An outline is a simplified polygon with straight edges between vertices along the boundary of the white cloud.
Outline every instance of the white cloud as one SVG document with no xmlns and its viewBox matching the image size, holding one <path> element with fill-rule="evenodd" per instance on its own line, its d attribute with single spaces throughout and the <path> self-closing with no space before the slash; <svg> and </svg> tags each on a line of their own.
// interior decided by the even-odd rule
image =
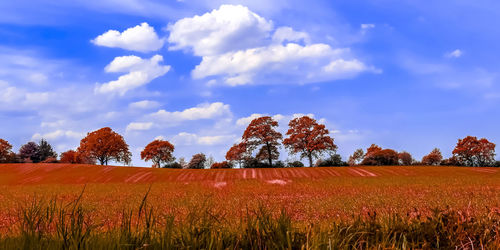
<svg viewBox="0 0 500 250">
<path fill-rule="evenodd" d="M 145 22 L 133 27 L 126 30 L 121 33 L 115 30 L 110 30 L 99 36 L 93 40 L 91 42 L 97 45 L 102 46 L 116 48 L 120 48 L 133 51 L 146 52 L 156 51 L 163 47 L 164 43 L 164 39 L 160 39 L 156 33 L 153 27 L 150 26 Z"/>
<path fill-rule="evenodd" d="M 232 142 L 236 139 L 236 135 L 228 135 L 206 136 L 200 136 L 196 134 L 184 132 L 181 132 L 172 138 L 172 142 L 176 145 L 215 145 L 226 144 L 230 142 Z"/>
<path fill-rule="evenodd" d="M 64 137 L 69 138 L 76 139 L 80 139 L 84 137 L 86 133 L 81 133 L 69 130 L 55 130 L 57 131 L 50 132 L 43 134 L 39 133 L 35 133 L 32 137 L 32 140 L 41 140 L 39 139 L 54 140 L 59 139 Z"/>
<path fill-rule="evenodd" d="M 272 22 L 268 21 L 251 11 L 246 7 L 239 5 L 222 5 L 220 8 L 204 15 L 181 19 L 168 27 L 170 34 L 168 41 L 173 44 L 168 48 L 172 50 L 187 49 L 192 49 L 195 55 L 201 56 L 212 55 L 216 55 L 230 51 L 263 45 L 269 34 L 272 29 Z"/>
<path fill-rule="evenodd" d="M 274 33 L 272 39 L 275 43 L 282 43 L 287 41 L 290 42 L 298 42 L 302 41 L 307 44 L 311 43 L 310 42 L 310 38 L 309 35 L 305 32 L 299 32 L 295 31 L 290 27 L 279 27 Z"/>
<path fill-rule="evenodd" d="M 170 122 L 177 122 L 197 120 L 204 119 L 212 119 L 224 116 L 231 115 L 230 106 L 226 104 L 219 102 L 213 103 L 207 103 L 201 104 L 195 107 L 186 109 L 182 111 L 171 112 L 164 110 L 159 110 L 158 112 L 151 114 L 152 117 L 163 121 Z"/>
<path fill-rule="evenodd" d="M 361 24 L 361 29 L 365 30 L 370 29 L 371 29 L 375 28 L 375 24 L 367 23 L 369 24 Z"/>
<path fill-rule="evenodd" d="M 127 133 L 128 132 L 133 131 L 141 131 L 150 130 L 153 126 L 154 124 L 151 122 L 133 122 L 129 124 L 128 124 L 126 128 Z"/>
<path fill-rule="evenodd" d="M 149 109 L 156 108 L 160 106 L 160 103 L 156 102 L 157 101 L 144 100 L 142 101 L 134 102 L 129 104 L 130 109 L 131 108 L 138 109 Z"/>
<path fill-rule="evenodd" d="M 292 83 L 308 83 L 350 78 L 366 71 L 377 71 L 372 67 L 367 66 L 353 57 L 349 49 L 339 49 L 333 48 L 329 45 L 320 43 L 312 44 L 308 34 L 304 32 L 298 32 L 289 27 L 280 27 L 273 31 L 272 23 L 247 8 L 239 5 L 223 5 L 219 9 L 203 15 L 190 18 L 184 18 L 169 26 L 170 33 L 169 42 L 174 43 L 169 49 L 192 49 L 194 54 L 202 57 L 202 61 L 192 72 L 192 76 L 195 80 L 209 77 L 222 79 L 218 80 L 211 79 L 207 82 L 211 85 L 217 82 L 232 86 L 249 84 Z"/>
<path fill-rule="evenodd" d="M 110 93 L 118 93 L 123 96 L 128 91 L 140 87 L 165 74 L 170 70 L 170 65 L 159 65 L 163 60 L 162 55 L 156 55 L 149 59 L 145 59 L 135 56 L 128 56 L 116 57 L 110 64 L 105 67 L 105 71 L 113 73 L 116 72 L 123 72 L 127 74 L 121 76 L 116 80 L 101 84 L 97 84 L 94 92 L 103 94 Z"/>
<path fill-rule="evenodd" d="M 462 56 L 463 55 L 463 51 L 459 50 L 461 49 L 457 49 L 453 51 L 445 54 L 445 57 L 450 58 L 458 58 Z"/>
<path fill-rule="evenodd" d="M 265 116 L 270 116 L 266 114 L 261 114 L 255 113 L 253 114 L 249 115 L 251 116 L 241 118 L 236 121 L 236 125 L 241 126 L 247 126 L 252 120 Z M 276 115 L 271 116 L 273 120 L 278 121 L 278 122 L 286 118 L 285 117 L 285 116 L 280 114 L 276 114 Z"/>
</svg>

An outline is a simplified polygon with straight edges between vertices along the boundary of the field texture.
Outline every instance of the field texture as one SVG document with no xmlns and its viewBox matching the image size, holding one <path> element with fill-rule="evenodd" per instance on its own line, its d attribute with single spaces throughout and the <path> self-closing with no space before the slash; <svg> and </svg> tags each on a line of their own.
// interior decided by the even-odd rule
<svg viewBox="0 0 500 250">
<path fill-rule="evenodd" d="M 69 204 L 81 195 L 79 202 L 98 231 L 111 231 L 122 226 L 125 211 L 133 211 L 143 204 L 154 210 L 161 225 L 169 218 L 175 218 L 176 223 L 192 220 L 193 211 L 207 211 L 228 228 L 241 224 L 241 219 L 266 210 L 275 218 L 285 212 L 296 226 L 314 225 L 327 227 L 333 223 L 348 223 L 360 218 L 390 218 L 395 215 L 402 216 L 409 221 L 418 220 L 432 215 L 437 210 L 443 211 L 451 209 L 469 217 L 500 216 L 500 168 L 430 167 L 403 167 L 399 166 L 381 167 L 302 168 L 267 169 L 189 170 L 113 167 L 55 164 L 12 164 L 0 166 L 0 231 L 6 235 L 19 233 L 20 211 L 39 201 L 53 200 L 58 204 Z"/>
</svg>

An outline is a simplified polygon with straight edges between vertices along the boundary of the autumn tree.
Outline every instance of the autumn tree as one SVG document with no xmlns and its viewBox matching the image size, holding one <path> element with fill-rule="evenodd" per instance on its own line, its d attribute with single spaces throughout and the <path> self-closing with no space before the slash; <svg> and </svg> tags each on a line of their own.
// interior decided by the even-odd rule
<svg viewBox="0 0 500 250">
<path fill-rule="evenodd" d="M 408 166 L 412 164 L 414 160 L 411 155 L 411 154 L 405 151 L 398 153 L 398 161 L 400 165 Z"/>
<path fill-rule="evenodd" d="M 40 161 L 38 151 L 39 153 L 39 146 L 34 142 L 28 142 L 20 147 L 19 151 L 19 155 L 21 159 L 25 162 L 30 162 L 37 163 Z"/>
<path fill-rule="evenodd" d="M 385 165 L 398 165 L 399 159 L 398 153 L 395 151 L 391 149 L 383 149 L 380 147 L 374 144 L 372 144 L 367 150 L 366 154 L 361 164 L 364 165 L 378 165 L 376 166 Z"/>
<path fill-rule="evenodd" d="M 187 168 L 192 169 L 203 169 L 205 165 L 206 159 L 206 158 L 205 154 L 201 153 L 200 153 L 193 155 L 193 156 L 188 165 L 187 164 Z"/>
<path fill-rule="evenodd" d="M 336 151 L 337 147 L 334 143 L 333 138 L 329 136 L 329 132 L 323 124 L 318 124 L 316 120 L 308 116 L 302 116 L 302 117 L 293 119 L 289 123 L 289 129 L 286 134 L 289 138 L 284 139 L 283 144 L 289 149 L 292 154 L 300 153 L 300 158 L 308 158 L 310 167 L 313 165 L 313 158 L 317 158 L 326 152 L 332 152 Z"/>
<path fill-rule="evenodd" d="M 278 122 L 274 120 L 269 116 L 265 116 L 252 120 L 246 129 L 242 137 L 243 142 L 246 144 L 247 149 L 250 154 L 256 149 L 261 146 L 259 152 L 266 151 L 266 153 L 259 154 L 262 156 L 266 155 L 269 166 L 272 166 L 272 162 L 273 158 L 279 157 L 279 152 L 275 151 L 279 146 L 283 135 L 274 129 L 278 126 Z"/>
<path fill-rule="evenodd" d="M 78 163 L 78 153 L 74 150 L 68 150 L 68 151 L 61 153 L 60 158 L 60 162 L 63 163 L 75 164 Z"/>
<path fill-rule="evenodd" d="M 348 165 L 352 166 L 357 165 L 361 163 L 365 155 L 363 149 L 359 148 L 361 149 L 357 149 L 349 158 L 348 161 Z"/>
<path fill-rule="evenodd" d="M 126 164 L 129 164 L 131 160 L 131 154 L 128 146 L 122 136 L 115 132 L 109 127 L 105 127 L 87 134 L 87 136 L 81 140 L 80 145 L 78 149 L 79 154 L 86 157 L 99 161 L 100 165 L 108 165 L 108 161 L 122 162 Z"/>
<path fill-rule="evenodd" d="M 0 139 L 0 163 L 6 163 L 11 161 L 14 154 L 11 150 L 12 149 L 12 145 L 7 141 L 2 139 Z"/>
<path fill-rule="evenodd" d="M 453 151 L 453 155 L 458 161 L 461 165 L 470 166 L 487 166 L 492 165 L 495 161 L 495 149 L 496 145 L 490 142 L 484 138 L 478 140 L 477 137 L 469 136 L 458 140 L 458 143 Z"/>
<path fill-rule="evenodd" d="M 439 165 L 443 159 L 441 152 L 438 148 L 434 148 L 430 153 L 422 158 L 422 164 L 427 165 Z"/>
<path fill-rule="evenodd" d="M 161 167 L 161 163 L 168 163 L 175 160 L 175 157 L 173 156 L 174 146 L 170 142 L 162 140 L 154 140 L 145 147 L 141 154 L 141 159 L 147 161 L 151 160 L 153 163 L 153 167 Z"/>
<path fill-rule="evenodd" d="M 226 160 L 236 162 L 238 163 L 240 168 L 241 168 L 243 162 L 249 158 L 249 156 L 247 150 L 246 143 L 244 142 L 240 142 L 242 143 L 235 144 L 229 149 L 225 156 Z"/>
</svg>

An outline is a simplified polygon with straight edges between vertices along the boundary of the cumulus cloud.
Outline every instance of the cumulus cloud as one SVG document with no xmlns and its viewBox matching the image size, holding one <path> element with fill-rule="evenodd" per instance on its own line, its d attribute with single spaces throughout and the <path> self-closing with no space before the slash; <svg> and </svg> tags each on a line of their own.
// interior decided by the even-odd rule
<svg viewBox="0 0 500 250">
<path fill-rule="evenodd" d="M 163 47 L 164 43 L 164 39 L 160 39 L 156 33 L 153 27 L 149 26 L 148 23 L 144 22 L 134 27 L 128 29 L 120 33 L 119 31 L 115 30 L 110 30 L 99 36 L 91 41 L 93 43 L 99 46 L 102 46 L 116 48 L 120 48 L 133 51 L 146 52 L 156 51 Z"/>
<path fill-rule="evenodd" d="M 171 50 L 188 49 L 192 49 L 194 54 L 198 56 L 216 55 L 230 51 L 238 50 L 263 45 L 273 27 L 272 22 L 268 21 L 251 11 L 246 7 L 239 5 L 223 5 L 218 9 L 200 16 L 196 16 L 179 20 L 168 27 L 170 34 L 168 40 L 172 45 L 168 48 Z"/>
<path fill-rule="evenodd" d="M 230 106 L 226 104 L 219 102 L 213 103 L 207 103 L 201 104 L 195 107 L 186 109 L 182 111 L 177 111 L 171 112 L 164 110 L 160 110 L 155 113 L 151 114 L 152 117 L 166 122 L 177 122 L 197 120 L 206 119 L 212 119 L 224 116 L 231 115 Z"/>
<path fill-rule="evenodd" d="M 135 56 L 128 56 L 116 57 L 110 64 L 105 67 L 105 71 L 109 73 L 128 73 L 121 76 L 116 80 L 101 84 L 97 84 L 94 92 L 103 94 L 112 93 L 117 93 L 123 96 L 128 91 L 140 87 L 165 74 L 172 68 L 168 65 L 160 65 L 164 58 L 160 55 L 156 55 L 149 59 L 145 59 Z"/>
<path fill-rule="evenodd" d="M 227 143 L 235 141 L 236 137 L 235 135 L 228 135 L 206 136 L 200 136 L 196 134 L 184 132 L 181 132 L 172 138 L 172 142 L 176 145 L 212 145 L 227 144 Z"/>
<path fill-rule="evenodd" d="M 463 51 L 459 50 L 461 49 L 457 49 L 453 51 L 445 54 L 445 57 L 450 58 L 458 58 L 462 56 L 463 55 Z"/>
<path fill-rule="evenodd" d="M 150 130 L 153 126 L 154 125 L 153 122 L 133 122 L 129 124 L 128 124 L 126 128 L 127 133 L 128 132 L 133 131 L 141 131 Z"/>
<path fill-rule="evenodd" d="M 277 43 L 290 42 L 298 42 L 302 41 L 307 44 L 311 43 L 310 42 L 310 38 L 309 35 L 305 32 L 299 32 L 295 31 L 290 27 L 279 27 L 274 33 L 272 37 L 273 42 Z"/>
<path fill-rule="evenodd" d="M 372 67 L 368 66 L 351 55 L 351 51 L 347 48 L 342 49 L 334 48 L 327 44 L 317 43 L 311 43 L 308 33 L 295 31 L 289 27 L 280 27 L 274 29 L 271 21 L 267 20 L 245 7 L 238 5 L 223 5 L 218 9 L 200 16 L 182 19 L 169 26 L 170 35 L 169 42 L 173 44 L 170 49 L 183 49 L 192 50 L 195 55 L 202 57 L 201 63 L 191 72 L 194 79 L 213 78 L 208 82 L 212 85 L 218 81 L 231 86 L 252 84 L 287 83 L 307 83 L 350 78 L 366 71 L 377 71 Z"/>
</svg>

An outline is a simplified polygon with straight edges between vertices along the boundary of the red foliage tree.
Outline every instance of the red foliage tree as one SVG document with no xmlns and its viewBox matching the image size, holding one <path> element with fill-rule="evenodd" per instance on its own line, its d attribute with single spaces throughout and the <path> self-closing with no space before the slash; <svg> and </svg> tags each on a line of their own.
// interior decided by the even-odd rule
<svg viewBox="0 0 500 250">
<path fill-rule="evenodd" d="M 10 150 L 12 149 L 12 145 L 7 141 L 2 139 L 0 139 L 0 163 L 4 163 L 11 162 L 14 155 L 14 153 Z"/>
<path fill-rule="evenodd" d="M 374 144 L 372 144 L 367 150 L 367 152 L 361 164 L 364 165 L 378 165 L 376 166 L 385 165 L 398 165 L 399 160 L 399 156 L 397 152 L 391 149 L 383 149 L 380 147 Z"/>
<path fill-rule="evenodd" d="M 59 162 L 63 163 L 76 164 L 93 164 L 97 163 L 92 159 L 81 154 L 74 150 L 69 150 L 65 152 L 64 152 L 61 154 Z"/>
<path fill-rule="evenodd" d="M 410 153 L 403 151 L 398 154 L 398 161 L 400 165 L 408 166 L 412 164 L 414 160 L 413 159 Z"/>
<path fill-rule="evenodd" d="M 470 166 L 487 166 L 492 165 L 495 161 L 495 149 L 496 145 L 490 142 L 484 138 L 478 140 L 476 137 L 468 136 L 459 140 L 455 148 L 452 152 L 461 165 Z"/>
<path fill-rule="evenodd" d="M 435 148 L 427 155 L 422 158 L 422 164 L 427 165 L 439 165 L 443 159 L 441 152 L 438 148 Z"/>
<path fill-rule="evenodd" d="M 68 151 L 61 153 L 60 157 L 60 161 L 61 163 L 65 163 L 74 164 L 79 163 L 78 160 L 78 153 L 74 150 L 68 150 Z"/>
<path fill-rule="evenodd" d="M 260 149 L 266 151 L 266 153 L 269 166 L 272 166 L 272 161 L 276 156 L 276 152 L 272 151 L 280 145 L 279 141 L 283 138 L 281 134 L 275 130 L 275 127 L 278 127 L 278 122 L 273 120 L 272 118 L 268 116 L 253 119 L 243 134 L 242 138 L 246 145 L 247 149 L 250 153 L 258 147 L 262 145 L 264 149 Z M 278 157 L 279 157 L 279 152 L 277 153 Z"/>
<path fill-rule="evenodd" d="M 227 161 L 222 161 L 224 162 L 216 162 L 212 164 L 210 168 L 213 169 L 228 169 L 233 167 L 231 163 Z"/>
<path fill-rule="evenodd" d="M 115 132 L 109 127 L 105 127 L 87 134 L 87 136 L 81 140 L 80 145 L 78 149 L 78 153 L 84 157 L 99 161 L 100 165 L 108 165 L 108 161 L 122 162 L 126 164 L 129 164 L 131 160 L 131 154 L 128 146 L 122 136 Z"/>
<path fill-rule="evenodd" d="M 300 158 L 308 158 L 311 168 L 313 164 L 313 158 L 317 158 L 325 152 L 332 152 L 336 151 L 337 147 L 334 143 L 333 138 L 329 136 L 329 132 L 323 124 L 318 124 L 316 120 L 307 116 L 293 119 L 289 123 L 289 129 L 286 134 L 289 138 L 284 139 L 283 144 L 290 150 L 292 154 L 300 153 Z"/>
<path fill-rule="evenodd" d="M 170 142 L 162 140 L 154 140 L 145 147 L 141 154 L 141 159 L 147 161 L 151 160 L 153 163 L 153 167 L 161 167 L 161 163 L 168 163 L 175 160 L 175 157 L 173 156 L 174 146 Z"/>
<path fill-rule="evenodd" d="M 247 150 L 246 143 L 242 142 L 238 144 L 234 144 L 228 151 L 225 156 L 226 160 L 238 162 L 240 169 L 242 164 L 242 163 L 249 158 L 249 156 Z"/>
</svg>

